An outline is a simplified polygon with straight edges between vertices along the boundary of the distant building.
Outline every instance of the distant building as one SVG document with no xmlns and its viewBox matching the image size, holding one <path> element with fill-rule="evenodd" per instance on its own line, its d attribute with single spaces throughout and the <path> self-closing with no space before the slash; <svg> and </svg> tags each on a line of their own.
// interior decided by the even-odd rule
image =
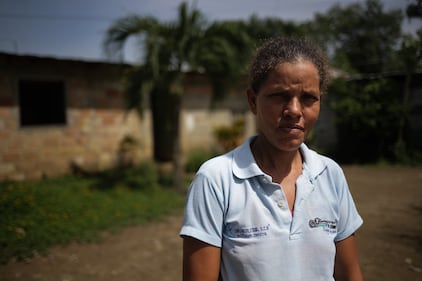
<svg viewBox="0 0 422 281">
<path fill-rule="evenodd" d="M 151 114 L 147 107 L 141 121 L 135 112 L 125 111 L 122 80 L 124 71 L 131 66 L 110 63 L 67 60 L 29 56 L 22 56 L 0 53 L 0 179 L 23 180 L 58 176 L 79 170 L 99 170 L 117 165 L 119 161 L 138 161 L 152 158 L 152 143 Z M 215 126 L 228 125 L 239 114 L 246 114 L 248 108 L 243 93 L 233 93 L 213 111 L 209 110 L 211 92 L 208 81 L 203 75 L 188 72 L 181 117 L 182 139 L 182 149 L 185 154 L 193 149 L 210 147 L 215 144 L 213 130 Z M 121 155 L 133 139 L 137 142 L 126 155 Z"/>
</svg>

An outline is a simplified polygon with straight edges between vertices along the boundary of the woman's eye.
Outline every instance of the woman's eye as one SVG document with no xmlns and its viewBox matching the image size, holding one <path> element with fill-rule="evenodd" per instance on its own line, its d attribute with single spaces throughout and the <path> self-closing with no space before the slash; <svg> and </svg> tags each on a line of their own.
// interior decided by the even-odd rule
<svg viewBox="0 0 422 281">
<path fill-rule="evenodd" d="M 274 99 L 281 101 L 287 101 L 291 98 L 290 97 L 288 94 L 284 93 L 274 93 L 269 96 L 272 97 Z"/>
<path fill-rule="evenodd" d="M 307 94 L 302 96 L 302 101 L 306 103 L 311 103 L 315 102 L 319 100 L 317 96 L 311 94 Z"/>
</svg>

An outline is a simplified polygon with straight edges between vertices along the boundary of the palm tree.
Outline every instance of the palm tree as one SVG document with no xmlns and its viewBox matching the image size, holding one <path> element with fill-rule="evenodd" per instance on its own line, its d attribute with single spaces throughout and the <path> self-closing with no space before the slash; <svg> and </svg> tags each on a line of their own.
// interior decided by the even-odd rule
<svg viewBox="0 0 422 281">
<path fill-rule="evenodd" d="M 174 167 L 175 184 L 181 189 L 182 166 L 180 162 L 179 117 L 181 109 L 181 97 L 183 93 L 183 73 L 185 69 L 204 72 L 209 74 L 213 89 L 216 97 L 223 96 L 229 86 L 228 81 L 240 76 L 245 60 L 241 55 L 249 54 L 251 48 L 250 39 L 241 28 L 217 23 L 208 26 L 202 14 L 197 9 L 189 9 L 184 1 L 179 7 L 178 19 L 173 22 L 161 22 L 153 17 L 142 17 L 135 15 L 130 15 L 118 20 L 108 29 L 104 44 L 106 54 L 122 57 L 124 44 L 130 37 L 137 36 L 142 44 L 143 60 L 140 65 L 132 67 L 127 76 L 128 109 L 136 108 L 141 115 L 145 95 L 149 95 L 153 120 L 154 160 L 158 162 L 173 161 Z"/>
</svg>

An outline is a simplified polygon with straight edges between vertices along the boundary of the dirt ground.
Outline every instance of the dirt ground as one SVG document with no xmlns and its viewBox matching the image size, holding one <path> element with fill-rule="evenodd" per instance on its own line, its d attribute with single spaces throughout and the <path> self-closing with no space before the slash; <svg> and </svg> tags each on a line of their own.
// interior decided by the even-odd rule
<svg viewBox="0 0 422 281">
<path fill-rule="evenodd" d="M 352 166 L 344 168 L 353 195 L 359 210 L 364 220 L 364 224 L 357 234 L 360 261 L 366 281 L 411 281 L 422 280 L 422 168 L 391 168 L 357 167 Z M 128 281 L 137 280 L 160 281 L 172 281 L 181 280 L 181 240 L 178 236 L 182 215 L 177 215 L 146 225 L 128 228 L 117 234 L 107 236 L 103 242 L 95 244 L 73 244 L 63 247 L 53 247 L 47 257 L 38 256 L 28 261 L 0 266 L 0 281 L 20 280 L 29 281 L 35 280 L 52 281 Z"/>
</svg>

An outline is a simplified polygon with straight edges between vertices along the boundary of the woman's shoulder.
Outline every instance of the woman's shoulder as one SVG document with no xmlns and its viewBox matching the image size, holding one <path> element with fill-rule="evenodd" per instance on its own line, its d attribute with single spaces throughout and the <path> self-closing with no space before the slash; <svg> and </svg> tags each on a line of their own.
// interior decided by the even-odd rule
<svg viewBox="0 0 422 281">
<path fill-rule="evenodd" d="M 223 174 L 225 175 L 235 173 L 235 170 L 243 169 L 246 166 L 250 166 L 253 161 L 253 157 L 250 148 L 250 137 L 244 143 L 238 146 L 232 150 L 214 157 L 204 162 L 199 169 L 198 173 L 219 175 Z"/>
<path fill-rule="evenodd" d="M 197 172 L 197 174 L 203 174 L 207 175 L 212 174 L 218 174 L 224 171 L 231 171 L 232 164 L 233 158 L 233 151 L 230 151 L 230 152 L 216 156 L 205 161 L 200 167 Z"/>
<path fill-rule="evenodd" d="M 342 170 L 342 169 L 339 163 L 330 156 L 316 152 L 315 152 L 325 164 L 329 169 Z"/>
<path fill-rule="evenodd" d="M 324 171 L 324 170 L 330 173 L 339 174 L 339 175 L 343 174 L 343 170 L 339 163 L 334 159 L 331 157 L 324 154 L 313 149 L 311 149 L 306 146 L 305 146 L 301 148 L 303 149 L 301 150 L 305 152 L 305 160 L 310 167 L 316 172 L 318 172 L 314 170 Z"/>
</svg>

